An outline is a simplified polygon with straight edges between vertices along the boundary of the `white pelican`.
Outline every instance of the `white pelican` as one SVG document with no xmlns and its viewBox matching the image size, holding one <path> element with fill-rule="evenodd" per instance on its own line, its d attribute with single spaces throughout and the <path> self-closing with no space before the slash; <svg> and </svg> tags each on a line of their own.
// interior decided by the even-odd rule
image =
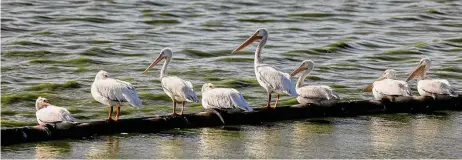
<svg viewBox="0 0 462 160">
<path fill-rule="evenodd" d="M 239 108 L 246 111 L 253 111 L 253 108 L 249 106 L 245 99 L 244 98 L 236 89 L 230 88 L 215 88 L 214 84 L 209 83 L 205 83 L 202 87 L 202 105 L 204 109 L 215 108 L 222 108 L 226 109 Z"/>
<path fill-rule="evenodd" d="M 182 103 L 182 107 L 180 115 L 183 115 L 185 104 L 187 102 L 197 102 L 199 101 L 197 97 L 194 92 L 192 83 L 175 76 L 167 76 L 167 67 L 172 58 L 173 53 L 170 48 L 163 48 L 160 53 L 158 57 L 154 60 L 144 72 L 145 73 L 152 69 L 155 65 L 161 61 L 161 60 L 166 59 L 161 70 L 160 77 L 162 87 L 165 93 L 172 99 L 173 103 L 173 115 L 177 114 L 175 110 L 176 108 L 176 103 Z"/>
<path fill-rule="evenodd" d="M 304 82 L 305 79 L 310 73 L 314 68 L 314 62 L 310 60 L 304 60 L 299 67 L 290 74 L 291 76 L 295 76 L 298 72 L 304 71 L 300 77 L 299 77 L 297 82 L 296 85 L 296 90 L 299 96 L 297 97 L 297 101 L 301 104 L 306 104 L 310 103 L 324 105 L 328 105 L 337 101 L 340 99 L 337 93 L 334 92 L 329 86 L 323 85 L 305 85 Z"/>
<path fill-rule="evenodd" d="M 367 86 L 367 87 L 363 89 L 363 92 L 368 92 L 372 91 L 375 98 L 375 99 L 380 100 L 382 97 L 387 96 L 412 96 L 411 90 L 408 86 L 407 82 L 398 80 L 395 80 L 396 78 L 395 72 L 397 72 L 393 69 L 387 69 L 382 75 L 371 84 Z"/>
<path fill-rule="evenodd" d="M 267 91 L 268 95 L 268 100 L 267 107 L 270 107 L 271 103 L 271 93 L 277 93 L 277 98 L 274 107 L 276 107 L 279 99 L 279 95 L 285 93 L 290 96 L 294 97 L 298 96 L 296 92 L 294 83 L 291 79 L 290 75 L 288 73 L 284 73 L 277 70 L 271 66 L 266 64 L 261 63 L 261 51 L 265 45 L 268 38 L 268 33 L 266 29 L 260 28 L 249 38 L 245 41 L 237 48 L 231 53 L 237 52 L 251 44 L 253 41 L 261 40 L 255 52 L 254 64 L 254 68 L 257 80 L 262 87 Z"/>
<path fill-rule="evenodd" d="M 122 102 L 128 102 L 131 106 L 136 107 L 143 107 L 142 103 L 138 96 L 137 92 L 134 86 L 128 82 L 123 81 L 115 79 L 109 78 L 109 73 L 105 71 L 101 70 L 97 74 L 93 83 L 91 87 L 91 93 L 94 99 L 99 102 L 105 105 L 108 105 L 109 109 L 109 114 L 106 120 L 110 121 L 115 120 L 116 122 L 119 118 L 120 112 L 120 106 Z M 113 105 L 117 105 L 117 110 L 116 114 L 115 119 L 112 119 Z"/>
<path fill-rule="evenodd" d="M 419 76 L 420 74 L 420 80 L 418 81 L 417 88 L 418 91 L 421 96 L 429 96 L 435 98 L 439 96 L 448 96 L 455 97 L 459 96 L 455 93 L 455 89 L 451 86 L 447 80 L 443 79 L 424 79 L 426 78 L 426 74 L 430 68 L 431 64 L 430 59 L 428 58 L 422 58 L 419 63 L 417 67 L 414 70 L 409 76 L 406 81 L 409 81 L 414 78 Z"/>
<path fill-rule="evenodd" d="M 38 97 L 35 106 L 37 111 L 36 112 L 36 117 L 39 124 L 40 125 L 44 126 L 48 124 L 53 125 L 54 125 L 59 128 L 60 127 L 66 128 L 70 127 L 70 125 L 74 124 L 75 118 L 72 117 L 70 113 L 66 108 L 54 106 L 49 103 L 48 99 L 42 97 Z M 69 127 L 64 127 L 67 126 Z"/>
</svg>

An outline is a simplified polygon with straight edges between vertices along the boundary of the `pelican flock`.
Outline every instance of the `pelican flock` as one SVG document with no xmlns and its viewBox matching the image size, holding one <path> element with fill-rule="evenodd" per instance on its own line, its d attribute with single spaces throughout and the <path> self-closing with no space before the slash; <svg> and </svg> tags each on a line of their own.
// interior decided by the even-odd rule
<svg viewBox="0 0 462 160">
<path fill-rule="evenodd" d="M 380 100 L 382 97 L 387 96 L 412 96 L 411 90 L 408 86 L 407 82 L 398 80 L 394 80 L 396 79 L 396 71 L 393 69 L 388 69 L 384 71 L 382 75 L 371 84 L 365 88 L 364 87 L 363 92 L 368 92 L 372 91 L 375 98 L 375 99 Z"/>
<path fill-rule="evenodd" d="M 276 94 L 276 101 L 274 107 L 277 107 L 278 102 L 280 94 L 287 94 L 292 97 L 297 97 L 298 95 L 295 89 L 294 83 L 288 73 L 281 72 L 277 70 L 273 67 L 269 65 L 261 63 L 261 51 L 265 45 L 268 38 L 268 33 L 266 29 L 261 28 L 257 30 L 254 34 L 235 49 L 232 53 L 235 53 L 250 45 L 253 41 L 261 40 L 255 52 L 254 67 L 256 78 L 258 82 L 267 92 L 268 96 L 267 107 L 271 107 L 271 94 L 274 93 Z"/>
<path fill-rule="evenodd" d="M 173 115 L 176 115 L 176 103 L 182 103 L 182 107 L 180 115 L 183 115 L 186 102 L 198 102 L 199 100 L 194 92 L 192 82 L 184 80 L 176 76 L 168 76 L 167 69 L 168 65 L 172 58 L 173 54 L 170 48 L 163 48 L 160 53 L 158 57 L 152 62 L 144 72 L 145 73 L 152 69 L 154 66 L 162 60 L 165 59 L 163 66 L 160 73 L 160 79 L 162 88 L 167 95 L 172 99 L 173 105 Z"/>
<path fill-rule="evenodd" d="M 286 94 L 297 99 L 300 104 L 308 104 L 329 105 L 341 99 L 336 92 L 328 86 L 324 85 L 317 85 L 305 84 L 304 81 L 314 68 L 314 62 L 311 60 L 305 60 L 290 74 L 282 72 L 267 64 L 262 63 L 261 52 L 267 42 L 268 36 L 268 30 L 261 28 L 236 48 L 232 53 L 235 53 L 245 48 L 254 42 L 260 41 L 255 51 L 254 68 L 256 78 L 261 87 L 265 88 L 267 95 L 267 100 L 266 107 L 271 108 L 271 99 L 272 94 L 276 94 L 276 100 L 273 107 L 277 107 L 278 102 L 281 94 Z M 421 96 L 429 96 L 435 98 L 442 96 L 456 97 L 457 93 L 447 80 L 441 79 L 426 79 L 426 74 L 430 68 L 431 64 L 429 58 L 423 58 L 405 81 L 396 80 L 396 71 L 392 69 L 388 69 L 377 79 L 372 83 L 362 90 L 365 92 L 373 92 L 374 98 L 379 100 L 386 96 L 412 96 L 411 90 L 408 86 L 407 82 L 420 76 L 417 86 L 417 90 Z M 96 75 L 93 83 L 91 86 L 91 94 L 95 100 L 109 107 L 108 121 L 119 120 L 121 103 L 127 102 L 134 107 L 143 107 L 142 103 L 134 86 L 127 82 L 110 78 L 108 72 L 101 70 Z M 177 103 L 181 103 L 182 107 L 179 115 L 183 115 L 186 103 L 189 102 L 199 102 L 199 98 L 196 95 L 193 89 L 193 84 L 176 76 L 168 76 L 167 67 L 172 59 L 173 53 L 170 48 L 163 48 L 155 60 L 144 70 L 144 74 L 149 71 L 161 61 L 165 60 L 160 72 L 160 80 L 163 91 L 171 98 L 173 107 L 172 114 L 177 116 L 176 107 Z M 201 101 L 203 108 L 238 109 L 248 112 L 252 112 L 253 108 L 247 103 L 242 94 L 235 89 L 231 88 L 216 88 L 212 83 L 204 83 L 201 91 L 202 95 Z M 38 97 L 36 101 L 36 116 L 37 120 L 40 125 L 48 125 L 75 124 L 75 120 L 67 109 L 51 105 L 46 98 Z M 301 73 L 295 85 L 291 77 Z M 113 106 L 117 106 L 117 112 L 114 120 L 112 117 L 113 111 Z"/>
<path fill-rule="evenodd" d="M 329 105 L 333 103 L 334 103 L 340 99 L 340 98 L 337 93 L 330 88 L 329 86 L 323 85 L 306 85 L 305 86 L 304 81 L 306 78 L 314 68 L 314 62 L 311 60 L 306 60 L 301 63 L 299 67 L 289 75 L 294 76 L 303 71 L 302 75 L 298 78 L 298 80 L 296 84 L 296 90 L 299 96 L 297 97 L 297 101 L 301 104 L 308 104 Z"/>
<path fill-rule="evenodd" d="M 115 120 L 115 121 L 119 120 L 121 103 L 124 102 L 128 102 L 131 106 L 139 108 L 139 107 L 143 107 L 142 103 L 138 96 L 137 92 L 134 86 L 128 82 L 123 81 L 115 79 L 109 78 L 109 73 L 105 71 L 101 70 L 97 74 L 93 83 L 91 87 L 91 93 L 94 99 L 99 102 L 109 107 L 109 112 L 108 117 L 106 120 L 110 121 Z M 115 119 L 112 118 L 114 104 L 117 108 Z"/>
<path fill-rule="evenodd" d="M 36 105 L 35 103 L 36 111 L 36 117 L 39 124 L 40 125 L 44 126 L 48 124 L 56 126 L 58 128 L 67 128 L 74 124 L 75 120 L 76 120 L 66 108 L 54 106 L 49 103 L 48 99 L 47 99 L 43 97 L 38 97 L 36 100 Z"/>
<path fill-rule="evenodd" d="M 406 82 L 411 80 L 412 79 L 418 77 L 420 74 L 420 79 L 417 84 L 417 88 L 418 92 L 421 96 L 429 96 L 435 98 L 443 96 L 446 96 L 457 97 L 457 93 L 456 95 L 454 88 L 450 85 L 448 81 L 444 79 L 426 79 L 426 75 L 429 70 L 431 66 L 431 62 L 429 58 L 422 58 L 417 66 L 407 79 Z"/>
<path fill-rule="evenodd" d="M 205 83 L 202 88 L 201 93 L 202 91 L 202 105 L 204 109 L 214 108 L 225 109 L 231 109 L 238 108 L 249 112 L 253 111 L 253 108 L 249 106 L 245 99 L 244 98 L 236 89 L 230 88 L 217 88 L 211 83 Z"/>
</svg>

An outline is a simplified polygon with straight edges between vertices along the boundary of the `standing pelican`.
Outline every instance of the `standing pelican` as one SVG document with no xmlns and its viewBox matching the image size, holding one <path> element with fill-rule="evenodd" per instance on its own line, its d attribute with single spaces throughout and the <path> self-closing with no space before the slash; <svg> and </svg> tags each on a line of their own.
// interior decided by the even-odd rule
<svg viewBox="0 0 462 160">
<path fill-rule="evenodd" d="M 176 103 L 182 103 L 182 107 L 180 115 L 183 115 L 185 104 L 187 102 L 197 102 L 199 101 L 197 97 L 194 92 L 192 83 L 175 76 L 167 76 L 167 67 L 172 58 L 173 53 L 170 48 L 163 48 L 160 53 L 158 57 L 152 62 L 144 72 L 145 73 L 152 69 L 155 65 L 161 61 L 161 60 L 166 59 L 161 70 L 160 78 L 164 92 L 172 99 L 173 103 L 173 115 L 177 114 L 175 110 L 176 108 Z"/>
<path fill-rule="evenodd" d="M 119 118 L 120 112 L 120 103 L 124 102 L 128 102 L 131 106 L 136 107 L 143 107 L 142 103 L 138 96 L 137 92 L 134 86 L 128 82 L 123 81 L 115 79 L 109 78 L 109 73 L 105 71 L 101 70 L 97 74 L 93 83 L 91 87 L 91 93 L 94 99 L 99 102 L 105 105 L 109 105 L 109 114 L 106 120 L 110 121 L 115 120 L 116 122 Z M 116 114 L 115 119 L 112 119 L 113 105 L 117 105 L 117 110 Z"/>
<path fill-rule="evenodd" d="M 417 87 L 418 91 L 421 96 L 430 96 L 434 98 L 436 98 L 439 96 L 446 96 L 457 97 L 457 95 L 455 92 L 454 88 L 450 85 L 448 81 L 444 79 L 424 79 L 426 78 L 426 74 L 430 68 L 431 64 L 430 59 L 428 58 L 422 58 L 419 63 L 417 67 L 414 70 L 409 76 L 406 81 L 408 81 L 420 75 L 420 79 L 418 82 Z"/>
<path fill-rule="evenodd" d="M 297 82 L 296 85 L 296 90 L 299 96 L 297 97 L 297 101 L 301 104 L 306 104 L 311 103 L 315 104 L 324 105 L 322 104 L 328 105 L 337 101 L 340 99 L 338 95 L 328 86 L 322 85 L 304 85 L 304 81 L 305 79 L 310 73 L 314 68 L 314 62 L 310 60 L 304 60 L 299 67 L 290 74 L 291 76 L 295 76 L 298 72 L 304 71 L 300 77 L 299 77 Z"/>
<path fill-rule="evenodd" d="M 36 117 L 39 124 L 43 126 L 48 125 L 46 124 L 54 125 L 58 128 L 63 127 L 63 128 L 67 128 L 71 125 L 75 123 L 75 118 L 71 116 L 70 112 L 65 108 L 61 107 L 54 106 L 49 103 L 48 99 L 42 97 L 38 97 L 35 106 L 37 111 L 36 112 Z"/>
<path fill-rule="evenodd" d="M 209 83 L 205 83 L 202 87 L 202 105 L 204 109 L 215 108 L 221 108 L 226 109 L 239 108 L 246 111 L 253 111 L 253 108 L 248 105 L 246 101 L 243 97 L 236 89 L 230 88 L 215 88 L 214 84 Z"/>
<path fill-rule="evenodd" d="M 407 82 L 403 81 L 395 80 L 393 79 L 396 79 L 395 70 L 393 69 L 387 69 L 382 75 L 371 84 L 367 86 L 367 87 L 363 89 L 363 92 L 368 92 L 372 91 L 375 98 L 375 99 L 380 100 L 382 97 L 387 96 L 412 96 L 411 90 L 408 86 Z"/>
<path fill-rule="evenodd" d="M 276 102 L 274 106 L 276 108 L 278 103 L 279 95 L 285 93 L 293 97 L 297 96 L 294 83 L 291 79 L 290 74 L 281 72 L 270 66 L 266 64 L 261 63 L 261 51 L 265 45 L 268 38 L 268 33 L 266 29 L 261 28 L 256 31 L 252 36 L 245 41 L 237 48 L 231 53 L 237 52 L 251 44 L 253 41 L 261 40 L 255 52 L 254 64 L 254 68 L 257 80 L 262 87 L 267 91 L 268 97 L 267 107 L 271 107 L 271 93 L 276 93 L 277 95 Z"/>
</svg>

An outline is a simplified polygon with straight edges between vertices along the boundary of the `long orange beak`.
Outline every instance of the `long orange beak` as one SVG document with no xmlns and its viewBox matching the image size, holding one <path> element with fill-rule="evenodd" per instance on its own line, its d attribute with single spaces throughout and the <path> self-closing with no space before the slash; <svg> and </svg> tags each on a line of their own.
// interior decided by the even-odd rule
<svg viewBox="0 0 462 160">
<path fill-rule="evenodd" d="M 406 82 L 422 74 L 423 74 L 423 73 L 425 70 L 425 65 L 418 65 L 420 66 L 416 67 L 416 69 L 410 74 L 406 80 Z"/>
<path fill-rule="evenodd" d="M 160 55 L 148 66 L 148 68 L 142 73 L 145 73 L 152 69 L 153 67 L 163 59 L 166 58 Z"/>
<path fill-rule="evenodd" d="M 254 33 L 252 36 L 245 41 L 238 47 L 233 51 L 232 52 L 233 55 L 236 51 L 237 52 L 251 44 L 253 42 L 257 40 L 262 39 L 262 37 L 257 35 L 257 33 Z"/>
<path fill-rule="evenodd" d="M 42 104 L 46 107 L 51 105 L 47 102 L 42 102 Z"/>
<path fill-rule="evenodd" d="M 301 67 L 299 67 L 290 74 L 291 77 L 292 75 L 292 77 L 296 75 L 300 72 L 308 69 L 305 67 L 299 66 Z"/>
<path fill-rule="evenodd" d="M 372 92 L 373 87 L 373 83 L 370 84 L 365 88 L 361 91 L 363 92 Z M 373 82 L 378 81 L 385 79 L 385 78 L 386 77 L 382 76 L 380 77 Z"/>
</svg>

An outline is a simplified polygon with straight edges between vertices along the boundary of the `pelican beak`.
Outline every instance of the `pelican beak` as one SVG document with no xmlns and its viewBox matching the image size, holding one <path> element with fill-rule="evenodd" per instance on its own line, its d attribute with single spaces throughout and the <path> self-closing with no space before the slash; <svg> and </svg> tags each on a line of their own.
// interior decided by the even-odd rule
<svg viewBox="0 0 462 160">
<path fill-rule="evenodd" d="M 300 72 L 306 70 L 307 70 L 307 68 L 302 66 L 299 67 L 290 74 L 291 78 L 292 77 L 296 75 Z"/>
<path fill-rule="evenodd" d="M 421 64 L 414 69 L 414 70 L 409 76 L 406 80 L 406 82 L 407 82 L 412 79 L 424 73 L 425 71 L 425 66 L 426 68 L 425 64 Z"/>
<path fill-rule="evenodd" d="M 361 91 L 363 92 L 372 92 L 373 87 L 373 83 L 370 84 L 365 88 Z M 379 81 L 385 79 L 386 79 L 386 77 L 382 75 L 382 76 L 375 80 L 374 83 L 375 81 Z"/>
<path fill-rule="evenodd" d="M 148 66 L 148 68 L 142 73 L 145 73 L 152 69 L 153 67 L 163 59 L 166 58 L 164 56 L 160 55 Z"/>
<path fill-rule="evenodd" d="M 42 104 L 46 109 L 46 107 L 52 105 L 47 102 L 43 102 Z"/>
<path fill-rule="evenodd" d="M 257 35 L 257 32 L 255 33 L 249 38 L 245 41 L 238 47 L 233 51 L 232 52 L 233 55 L 236 51 L 237 52 L 251 44 L 253 42 L 257 40 L 262 39 L 262 37 Z"/>
</svg>

